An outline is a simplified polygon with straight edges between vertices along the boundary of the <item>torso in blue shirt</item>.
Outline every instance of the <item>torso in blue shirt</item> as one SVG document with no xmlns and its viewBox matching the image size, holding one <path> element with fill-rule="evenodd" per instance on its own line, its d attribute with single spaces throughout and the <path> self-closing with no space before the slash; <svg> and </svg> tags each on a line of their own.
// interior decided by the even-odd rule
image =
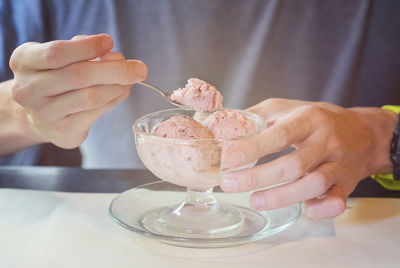
<svg viewBox="0 0 400 268">
<path fill-rule="evenodd" d="M 166 89 L 174 89 L 183 85 L 188 77 L 198 77 L 216 85 L 225 96 L 224 105 L 228 107 L 245 108 L 269 97 L 278 97 L 331 102 L 345 106 L 375 106 L 400 102 L 400 3 L 396 1 L 255 1 L 234 1 L 230 0 L 208 1 L 145 1 L 108 1 L 104 0 L 82 1 L 11 1 L 1 0 L 0 5 L 1 18 L 0 41 L 0 79 L 4 80 L 13 78 L 7 64 L 13 48 L 24 42 L 31 41 L 43 42 L 56 39 L 69 39 L 78 34 L 109 33 L 115 40 L 115 50 L 120 51 L 128 58 L 140 59 L 149 66 L 148 80 Z M 81 147 L 84 157 L 84 167 L 123 168 L 142 167 L 136 152 L 131 127 L 135 119 L 144 114 L 169 107 L 157 94 L 144 88 L 135 87 L 127 100 L 120 104 L 95 123 L 88 138 Z M 8 158 L 8 163 L 22 161 L 13 156 Z M 34 163 L 34 158 L 28 158 L 23 161 Z"/>
</svg>

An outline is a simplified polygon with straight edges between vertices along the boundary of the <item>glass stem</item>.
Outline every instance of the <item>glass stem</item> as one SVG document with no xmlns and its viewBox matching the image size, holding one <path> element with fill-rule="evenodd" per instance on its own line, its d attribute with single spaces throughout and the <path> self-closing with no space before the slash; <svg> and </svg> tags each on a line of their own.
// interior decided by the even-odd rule
<svg viewBox="0 0 400 268">
<path fill-rule="evenodd" d="M 215 205 L 217 201 L 213 195 L 213 188 L 209 188 L 204 190 L 192 189 L 188 188 L 187 191 L 187 195 L 185 201 L 186 205 L 199 206 L 203 207 L 207 207 Z"/>
<path fill-rule="evenodd" d="M 186 213 L 190 213 L 198 215 L 200 214 L 204 215 L 208 215 L 217 213 L 221 208 L 219 203 L 213 195 L 213 188 L 203 189 L 191 189 L 187 188 L 187 194 L 184 200 L 178 206 L 174 207 L 172 213 L 178 216 Z"/>
</svg>

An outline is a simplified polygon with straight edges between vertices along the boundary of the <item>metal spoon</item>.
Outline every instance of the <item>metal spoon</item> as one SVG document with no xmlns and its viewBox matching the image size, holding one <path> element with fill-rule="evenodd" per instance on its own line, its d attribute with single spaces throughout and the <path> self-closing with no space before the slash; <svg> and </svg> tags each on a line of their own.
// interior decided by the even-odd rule
<svg viewBox="0 0 400 268">
<path fill-rule="evenodd" d="M 173 101 L 172 102 L 171 97 L 172 93 L 168 92 L 165 91 L 159 88 L 158 87 L 146 82 L 138 82 L 138 84 L 148 87 L 154 90 L 163 96 L 167 101 L 176 106 L 180 108 L 182 108 L 187 109 L 191 107 L 189 107 Z"/>
</svg>

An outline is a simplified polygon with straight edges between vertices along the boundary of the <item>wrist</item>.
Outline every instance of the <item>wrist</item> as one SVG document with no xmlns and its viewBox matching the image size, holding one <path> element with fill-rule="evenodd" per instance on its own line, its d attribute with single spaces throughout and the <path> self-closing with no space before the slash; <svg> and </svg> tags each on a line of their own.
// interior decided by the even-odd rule
<svg viewBox="0 0 400 268">
<path fill-rule="evenodd" d="M 371 151 L 367 168 L 368 175 L 380 173 L 383 174 L 392 173 L 393 169 L 393 165 L 390 158 L 390 147 L 393 133 L 398 121 L 398 115 L 394 112 L 389 110 L 378 108 L 350 108 L 360 114 L 360 118 L 371 134 L 372 139 L 371 142 Z"/>
<path fill-rule="evenodd" d="M 388 127 L 385 132 L 385 142 L 389 145 L 383 149 L 387 150 L 386 151 L 382 151 L 382 156 L 385 156 L 386 161 L 388 157 L 390 162 L 385 164 L 387 165 L 382 169 L 375 172 L 374 173 L 388 174 L 393 172 L 393 163 L 391 159 L 391 148 L 393 136 L 393 134 L 397 126 L 399 119 L 399 115 L 393 111 L 385 109 L 380 109 L 387 114 L 388 123 L 387 127 Z"/>
</svg>

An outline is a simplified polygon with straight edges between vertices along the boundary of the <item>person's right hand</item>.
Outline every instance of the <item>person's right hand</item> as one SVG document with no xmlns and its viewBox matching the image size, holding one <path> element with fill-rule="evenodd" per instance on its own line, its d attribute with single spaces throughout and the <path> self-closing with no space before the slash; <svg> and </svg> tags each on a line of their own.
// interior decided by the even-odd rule
<svg viewBox="0 0 400 268">
<path fill-rule="evenodd" d="M 80 36 L 71 40 L 59 40 L 46 43 L 26 43 L 15 49 L 10 60 L 10 66 L 14 74 L 14 81 L 12 89 L 12 98 L 26 110 L 30 123 L 33 127 L 38 142 L 50 142 L 62 148 L 74 148 L 80 145 L 86 138 L 92 124 L 103 114 L 115 105 L 125 99 L 129 94 L 131 86 L 135 83 L 145 80 L 147 73 L 147 68 L 145 64 L 136 60 L 126 60 L 122 54 L 115 52 L 110 52 L 113 46 L 113 41 L 111 37 L 105 34 L 85 37 Z"/>
</svg>

